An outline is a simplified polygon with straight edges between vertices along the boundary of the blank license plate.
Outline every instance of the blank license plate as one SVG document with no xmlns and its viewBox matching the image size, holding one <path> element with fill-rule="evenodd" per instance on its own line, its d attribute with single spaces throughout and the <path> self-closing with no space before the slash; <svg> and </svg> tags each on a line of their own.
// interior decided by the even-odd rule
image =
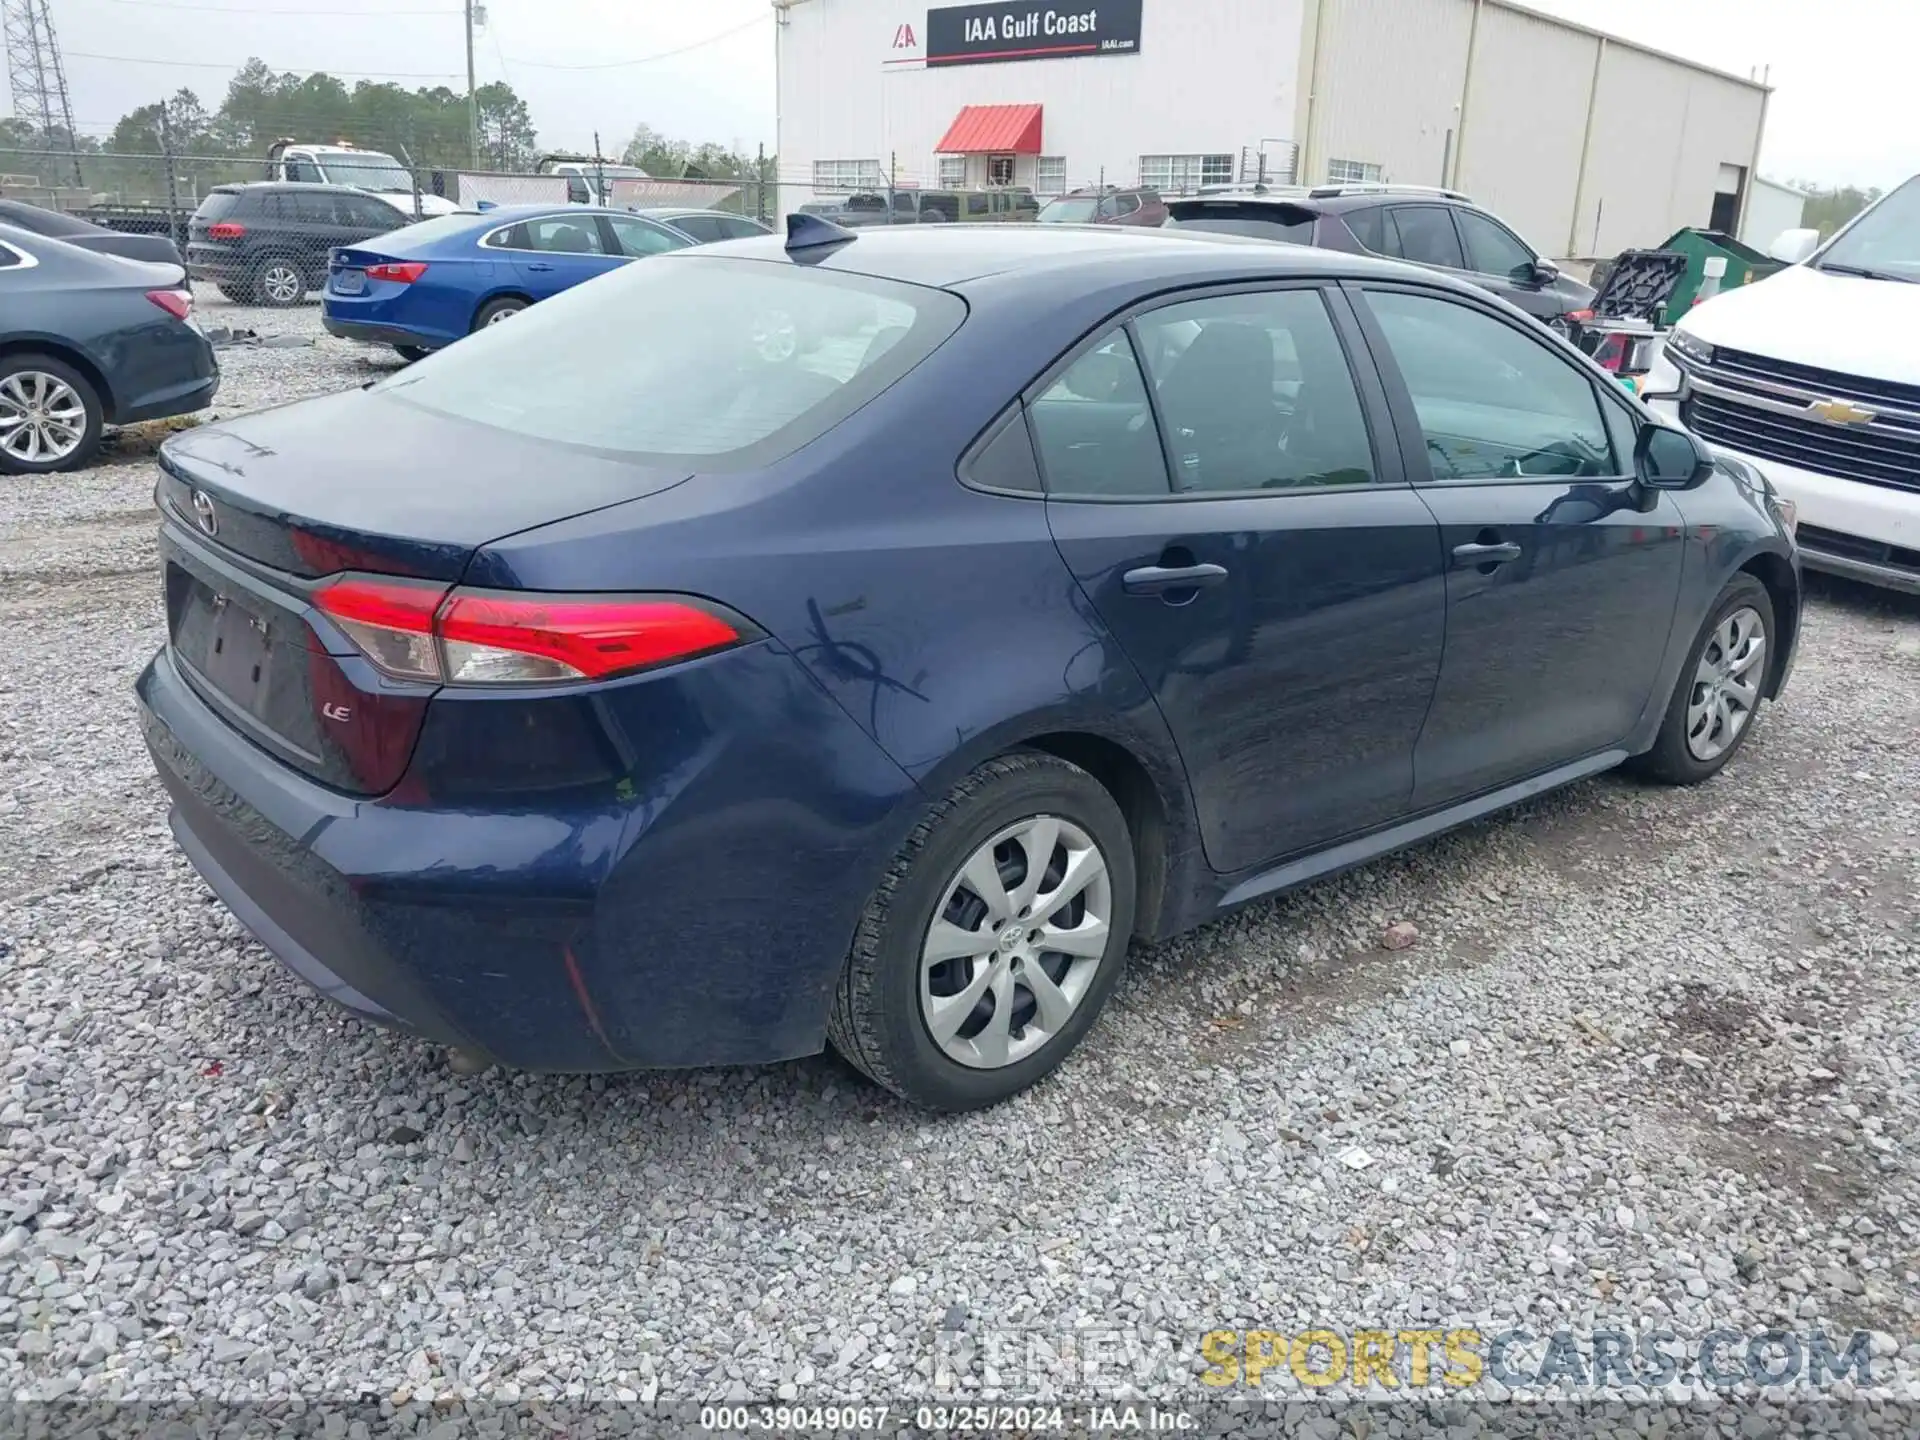
<svg viewBox="0 0 1920 1440">
<path fill-rule="evenodd" d="M 363 271 L 355 269 L 339 271 L 333 278 L 333 288 L 337 294 L 354 295 L 363 293 L 365 289 L 365 275 Z"/>
</svg>

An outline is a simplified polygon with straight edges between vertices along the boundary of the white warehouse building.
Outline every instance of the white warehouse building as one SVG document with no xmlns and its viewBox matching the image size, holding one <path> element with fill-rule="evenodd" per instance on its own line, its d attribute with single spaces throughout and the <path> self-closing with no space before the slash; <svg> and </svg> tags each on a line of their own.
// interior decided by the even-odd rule
<svg viewBox="0 0 1920 1440">
<path fill-rule="evenodd" d="M 931 8 L 911 0 L 777 0 L 778 154 L 784 184 L 823 197 L 859 189 L 1028 187 L 1043 196 L 1093 184 L 1153 186 L 1171 195 L 1230 180 L 1378 181 L 1456 187 L 1504 218 L 1547 255 L 1598 257 L 1656 244 L 1685 224 L 1739 232 L 1767 111 L 1767 87 L 1500 0 L 1012 0 Z"/>
</svg>

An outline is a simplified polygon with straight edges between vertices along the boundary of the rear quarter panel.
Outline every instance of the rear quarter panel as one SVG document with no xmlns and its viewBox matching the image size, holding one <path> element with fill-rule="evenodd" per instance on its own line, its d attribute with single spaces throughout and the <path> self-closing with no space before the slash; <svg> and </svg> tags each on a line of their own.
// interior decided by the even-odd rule
<svg viewBox="0 0 1920 1440">
<path fill-rule="evenodd" d="M 672 590 L 704 595 L 734 607 L 770 631 L 864 732 L 918 784 L 919 796 L 897 814 L 865 868 L 873 879 L 928 803 L 981 761 L 1037 736 L 1065 733 L 1100 735 L 1131 752 L 1150 776 L 1166 815 L 1168 852 L 1183 866 L 1197 852 L 1179 759 L 1160 713 L 1134 667 L 1092 612 L 1057 553 L 1040 499 L 978 493 L 958 483 L 955 463 L 974 439 L 1069 343 L 1139 294 L 1139 286 L 1090 286 L 1036 312 L 1032 287 L 986 282 L 967 290 L 975 315 L 935 354 L 835 430 L 763 471 L 701 476 L 668 492 L 489 544 L 474 559 L 467 582 L 545 588 Z"/>
</svg>

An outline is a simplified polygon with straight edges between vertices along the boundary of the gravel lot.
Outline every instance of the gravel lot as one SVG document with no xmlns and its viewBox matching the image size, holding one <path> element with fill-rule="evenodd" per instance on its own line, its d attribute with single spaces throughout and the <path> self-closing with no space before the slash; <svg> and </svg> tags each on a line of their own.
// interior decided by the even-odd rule
<svg viewBox="0 0 1920 1440">
<path fill-rule="evenodd" d="M 772 1069 L 586 1079 L 450 1074 L 435 1050 L 346 1021 L 284 974 L 205 890 L 169 842 L 128 687 L 164 631 L 152 562 L 151 459 L 131 454 L 77 476 L 0 482 L 0 1145 L 0 1376 L 13 1396 L 560 1396 L 806 1399 L 1133 1391 L 1198 1398 L 1199 1338 L 1212 1329 L 1605 1327 L 1876 1330 L 1877 1376 L 1920 1376 L 1920 897 L 1920 604 L 1817 580 L 1794 686 L 1726 776 L 1688 793 L 1608 777 L 1135 956 L 1132 975 L 1091 1040 L 1057 1080 L 986 1115 L 937 1120 L 899 1107 L 828 1056 Z M 220 414 L 365 381 L 394 362 L 320 335 L 315 348 L 227 350 Z M 1092 1384 L 1003 1360 L 1022 1335 L 1059 1339 L 1077 1327 L 1125 1333 L 1155 1364 L 1112 1363 Z M 203 319 L 319 336 L 318 310 L 249 311 L 211 303 Z M 1419 927 L 1412 949 L 1381 949 L 1382 931 L 1401 919 Z"/>
</svg>

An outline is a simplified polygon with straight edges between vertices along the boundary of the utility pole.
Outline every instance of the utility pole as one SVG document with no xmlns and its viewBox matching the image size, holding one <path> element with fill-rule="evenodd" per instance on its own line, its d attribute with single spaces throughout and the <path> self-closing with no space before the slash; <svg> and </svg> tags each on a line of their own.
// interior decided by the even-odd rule
<svg viewBox="0 0 1920 1440">
<path fill-rule="evenodd" d="M 467 103 L 470 145 L 470 162 L 474 169 L 478 170 L 480 158 L 479 123 L 476 93 L 474 50 L 475 0 L 464 0 L 467 82 Z"/>
</svg>

